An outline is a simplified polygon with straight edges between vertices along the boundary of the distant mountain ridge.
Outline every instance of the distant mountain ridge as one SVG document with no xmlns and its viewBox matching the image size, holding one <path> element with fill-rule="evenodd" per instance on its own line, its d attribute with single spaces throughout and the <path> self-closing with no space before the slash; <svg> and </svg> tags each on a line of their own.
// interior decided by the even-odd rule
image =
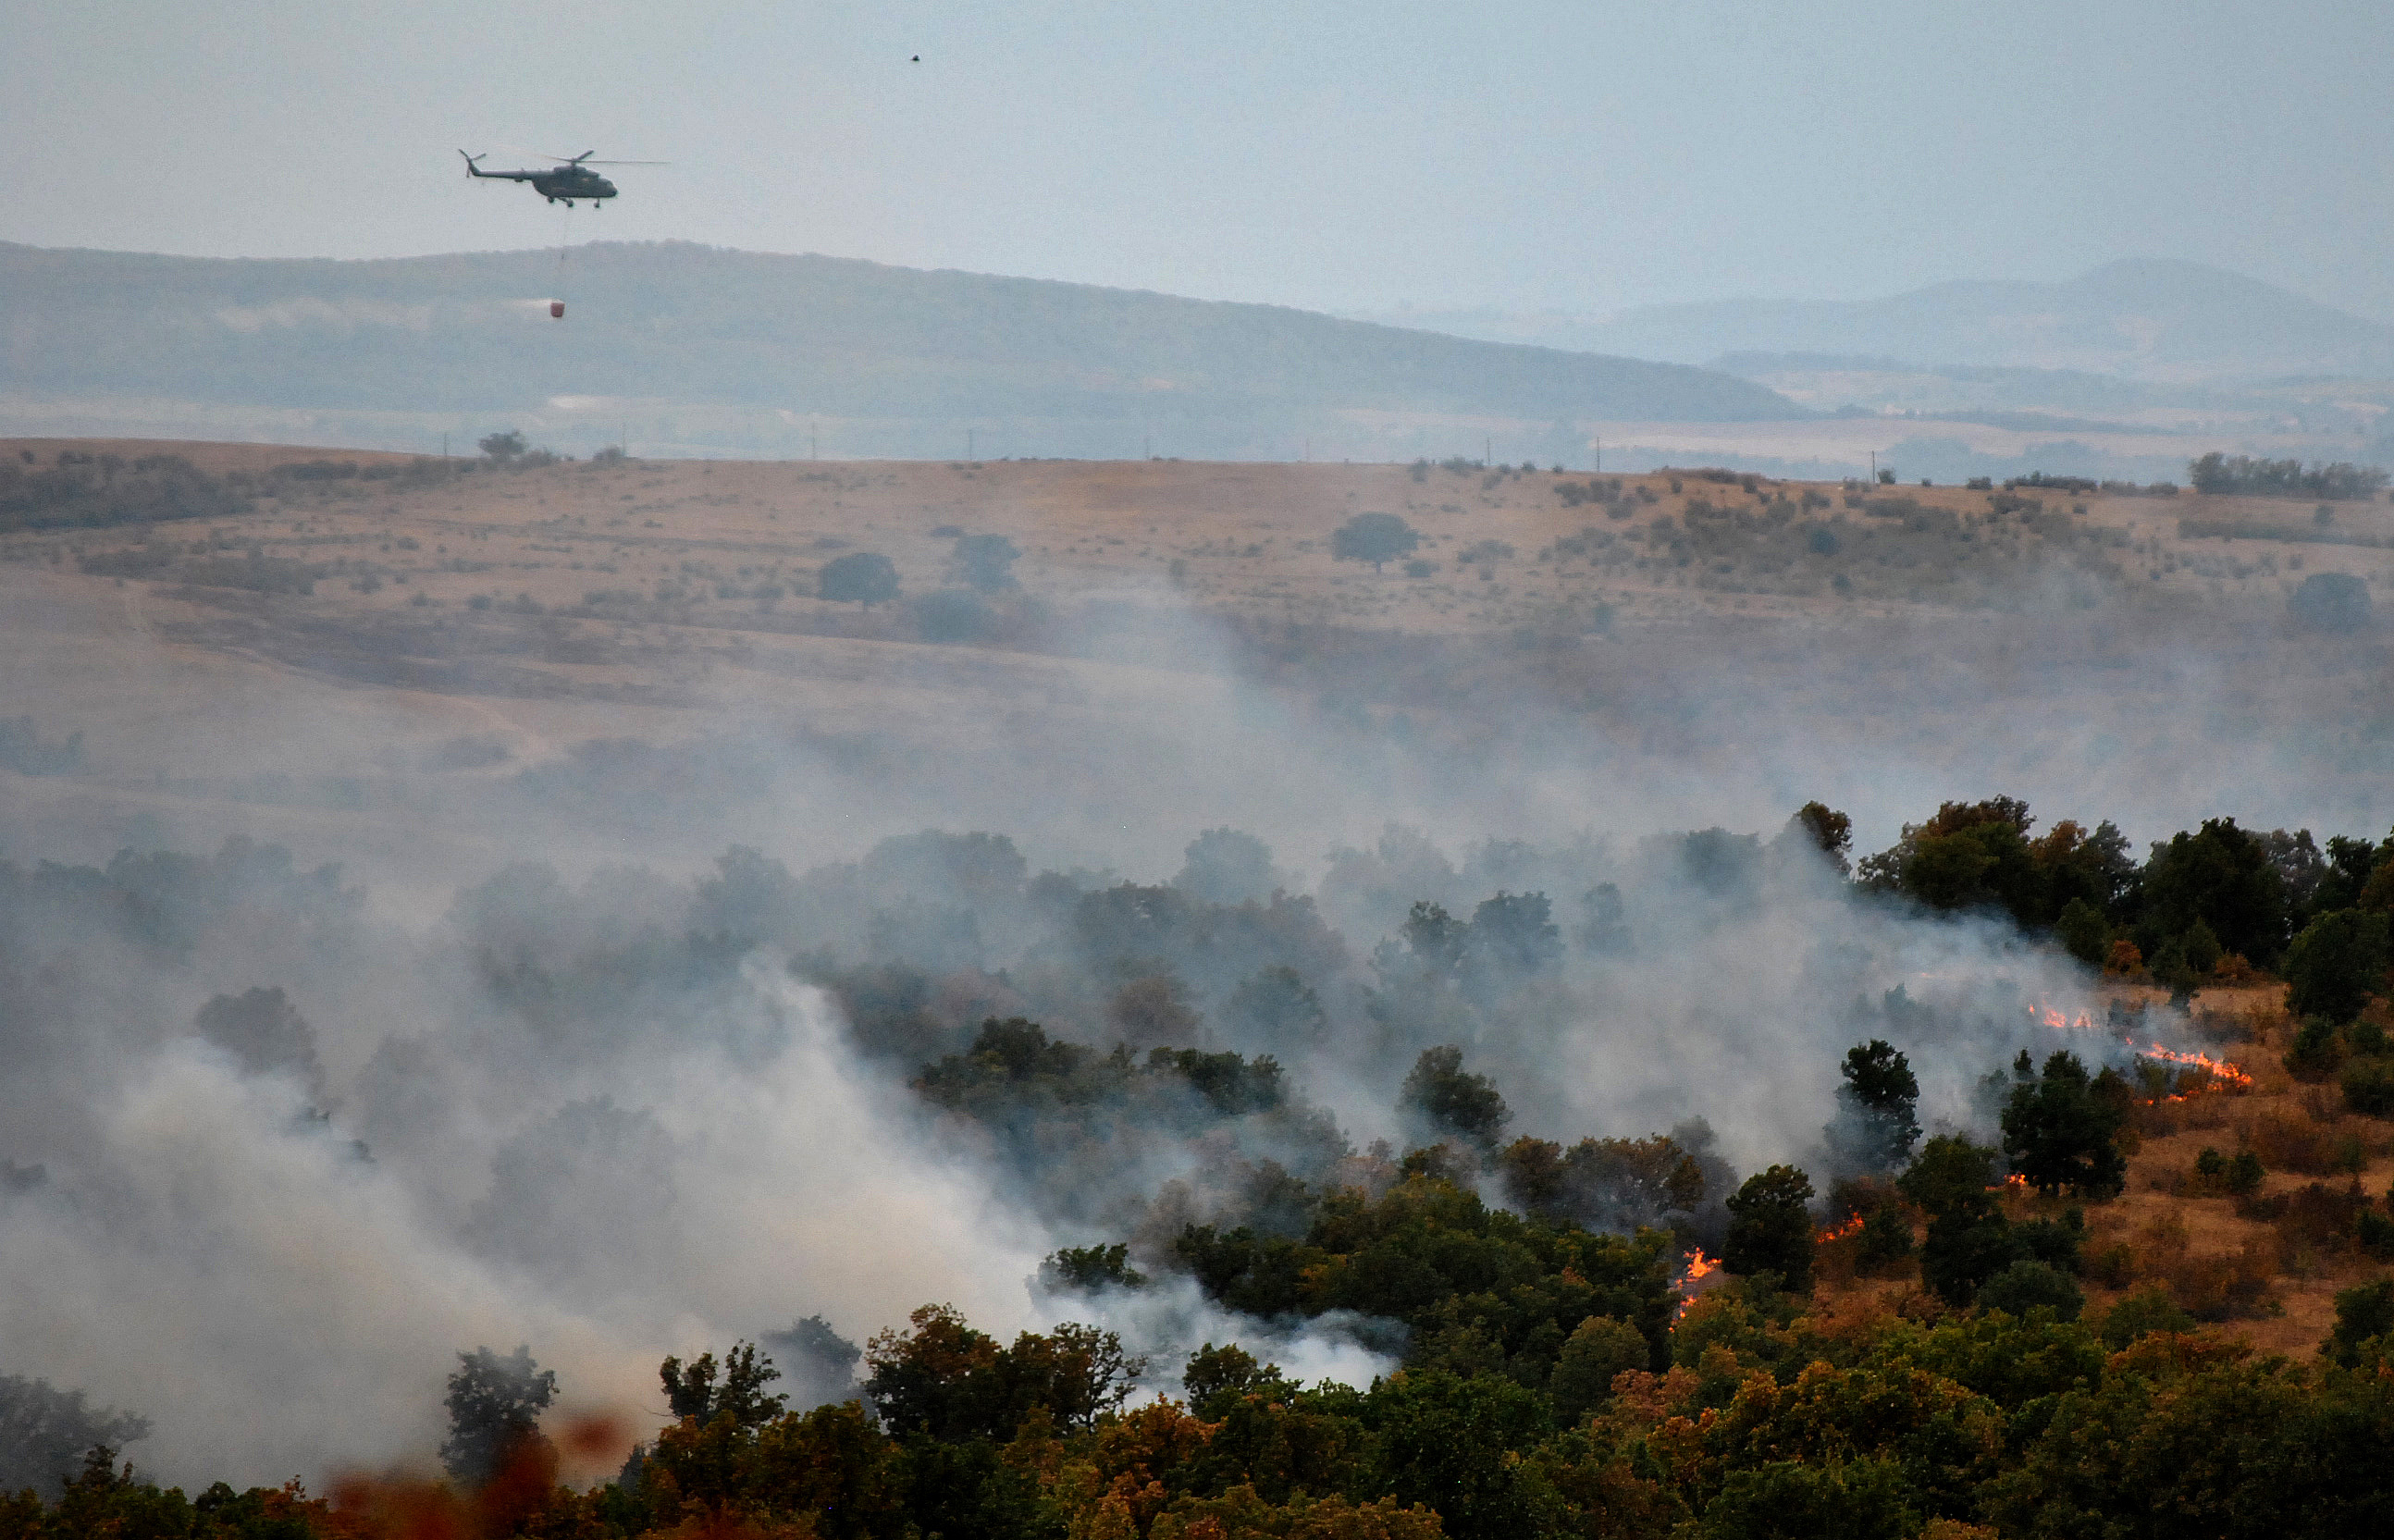
<svg viewBox="0 0 2394 1540">
<path fill-rule="evenodd" d="M 194 415 L 318 412 L 420 436 L 429 424 L 587 414 L 640 424 L 640 438 L 745 438 L 747 449 L 800 454 L 827 422 L 843 454 L 956 454 L 973 427 L 980 453 L 1059 455 L 1159 454 L 1294 459 L 1310 438 L 1325 454 L 1476 454 L 1492 442 L 1502 457 L 1566 458 L 1586 442 L 1579 423 L 1625 419 L 1774 421 L 1809 415 L 1770 389 L 1715 370 L 1445 336 L 1286 309 L 810 256 L 769 255 L 671 244 L 597 244 L 570 249 L 361 261 L 191 258 L 0 244 L 0 393 L 50 401 L 181 403 Z M 549 296 L 566 299 L 565 320 L 548 319 Z"/>
<path fill-rule="evenodd" d="M 2394 376 L 2394 326 L 2357 317 L 2243 275 L 2180 259 L 2116 261 L 2063 283 L 1959 279 L 1878 299 L 1845 302 L 1750 299 L 1640 308 L 1604 319 L 1557 315 L 1511 316 L 1491 311 L 1409 312 L 1375 318 L 1488 339 L 1617 352 L 1693 363 L 1740 353 L 1809 354 L 1891 360 L 1913 365 L 1965 365 L 2105 374 L 2157 384 L 2242 384 L 2295 375 Z"/>
</svg>

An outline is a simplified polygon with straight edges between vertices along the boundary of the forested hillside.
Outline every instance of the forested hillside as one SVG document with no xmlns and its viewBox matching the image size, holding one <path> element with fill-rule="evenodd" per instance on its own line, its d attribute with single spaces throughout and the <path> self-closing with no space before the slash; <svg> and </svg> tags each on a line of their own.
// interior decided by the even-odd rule
<svg viewBox="0 0 2394 1540">
<path fill-rule="evenodd" d="M 6 1536 L 683 1535 L 1317 1537 L 2068 1535 L 2364 1533 L 2394 1512 L 2380 1446 L 2394 1430 L 2394 1204 L 2383 1197 L 2394 1098 L 2387 997 L 2394 841 L 2204 823 L 2136 854 L 2110 823 L 2039 824 L 2021 802 L 1950 803 L 1857 862 L 1845 815 L 1811 803 L 1769 839 L 1710 830 L 1653 837 L 1635 851 L 1491 845 L 1454 867 L 1415 836 L 1341 853 L 1317 896 L 1278 888 L 1272 852 L 1235 830 L 1204 833 L 1165 884 L 1030 868 L 1003 836 L 925 833 L 802 875 L 741 848 L 689 886 L 618 868 L 573 888 L 527 866 L 457 895 L 447 963 L 478 996 L 459 1037 L 394 1034 L 346 1087 L 296 1000 L 317 972 L 393 967 L 341 875 L 238 843 L 209 858 L 127 851 L 103 869 L 0 867 L 0 954 L 33 986 L 17 1044 L 29 1094 L 113 1073 L 89 1055 L 93 1033 L 308 1106 L 278 1137 L 361 1172 L 421 1165 L 440 1137 L 441 1061 L 500 1068 L 524 1047 L 586 1086 L 738 1023 L 724 1007 L 769 969 L 826 991 L 852 1053 L 904 1080 L 927 1139 L 995 1172 L 997 1197 L 1067 1239 L 1027 1282 L 1054 1326 L 1003 1336 L 938 1300 L 859 1343 L 817 1314 L 657 1366 L 665 1422 L 593 1411 L 535 1348 L 462 1344 L 446 1375 L 444 1476 L 345 1481 L 335 1490 L 165 1490 L 117 1459 L 178 1406 L 114 1410 L 40 1381 L 0 1381 L 12 1480 L 31 1488 L 0 1507 Z M 1847 937 L 1808 965 L 1849 986 L 1900 936 L 1980 936 L 2072 998 L 2021 997 L 2018 981 L 1918 971 L 1813 1023 L 1806 1058 L 1747 1068 L 1835 1088 L 1820 1131 L 1743 1173 L 1707 1122 L 1588 1129 L 1559 1122 L 1538 1043 L 1615 982 L 1791 921 Z M 603 1097 L 570 1103 L 506 1145 L 465 1228 L 472 1248 L 564 1290 L 595 1270 L 628 1285 L 677 1177 L 672 1132 L 645 1111 Z M 200 969 L 230 948 L 276 956 L 295 985 L 217 994 L 180 1027 L 95 1019 L 94 995 L 138 998 L 77 971 L 95 947 L 138 971 Z M 48 1112 L 50 1166 L 10 1161 L 7 1201 L 25 1218 L 86 1187 L 72 1120 Z M 1401 1139 L 1359 1143 L 1316 1096 L 1392 1057 L 1410 1072 L 1379 1081 Z M 2295 1352 L 2264 1355 L 2248 1341 L 2325 1290 Z M 1335 1342 L 1371 1370 L 1349 1382 L 1277 1366 Z M 638 1437 L 612 1481 L 559 1485 L 560 1462 L 614 1455 Z M 772 1030 L 714 1049 L 770 1066 Z"/>
</svg>

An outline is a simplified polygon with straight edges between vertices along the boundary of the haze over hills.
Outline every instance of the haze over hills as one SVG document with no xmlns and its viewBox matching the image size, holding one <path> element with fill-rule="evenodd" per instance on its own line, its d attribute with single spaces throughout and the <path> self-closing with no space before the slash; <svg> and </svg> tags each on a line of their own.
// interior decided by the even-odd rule
<svg viewBox="0 0 2394 1540">
<path fill-rule="evenodd" d="M 644 452 L 918 456 L 975 451 L 985 456 L 1438 457 L 1462 453 L 1574 460 L 1585 451 L 1585 423 L 1608 420 L 1770 421 L 1808 415 L 1775 392 L 1717 371 L 1446 336 L 1279 308 L 809 256 L 765 255 L 669 243 L 369 261 L 226 260 L 0 245 L 0 415 L 13 430 L 307 440 L 428 450 L 441 433 L 520 426 L 568 452 L 630 438 Z M 568 301 L 562 322 L 546 313 L 550 296 Z"/>
<path fill-rule="evenodd" d="M 2394 376 L 2394 326 L 2354 316 L 2242 275 L 2183 260 L 2146 259 L 2113 262 L 2066 282 L 1954 281 L 1877 299 L 1846 302 L 1750 298 L 1635 309 L 1609 317 L 1467 311 L 1406 311 L 1375 318 L 1467 336 L 1699 363 L 1734 353 L 1819 354 L 1915 364 L 2089 372 L 2157 384 L 2243 384 L 2292 375 Z"/>
</svg>

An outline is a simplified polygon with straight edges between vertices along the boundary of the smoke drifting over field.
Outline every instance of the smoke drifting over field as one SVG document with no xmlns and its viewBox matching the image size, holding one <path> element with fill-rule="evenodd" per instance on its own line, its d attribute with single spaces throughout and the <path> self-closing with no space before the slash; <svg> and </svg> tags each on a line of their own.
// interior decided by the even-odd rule
<svg viewBox="0 0 2394 1540">
<path fill-rule="evenodd" d="M 1367 658 L 1287 664 L 1192 615 L 1145 634 L 1176 665 L 1100 701 L 1000 697 L 930 735 L 790 731 L 755 697 L 683 742 L 546 744 L 471 771 L 395 772 L 366 799 L 376 844 L 353 858 L 337 825 L 291 856 L 224 837 L 196 800 L 98 867 L 32 865 L 115 843 L 104 820 L 46 833 L 19 813 L 0 914 L 9 1076 L 0 1086 L 0 1373 L 40 1375 L 154 1418 L 134 1457 L 170 1479 L 257 1481 L 429 1454 L 454 1349 L 528 1343 L 576 1407 L 653 1414 L 656 1362 L 821 1317 L 855 1342 L 936 1300 L 1000 1333 L 1095 1318 L 1154 1358 L 1149 1384 L 1173 1389 L 1180 1353 L 1235 1336 L 1303 1376 L 1370 1377 L 1401 1347 L 1373 1323 L 1240 1321 L 1167 1267 L 1181 1225 L 1275 1222 L 1276 1191 L 1375 1179 L 1426 1132 L 1399 1112 L 1400 1085 L 1424 1048 L 1451 1044 L 1507 1099 L 1510 1134 L 1632 1139 L 1672 1130 L 1718 1175 L 1819 1157 L 1843 1049 L 1882 1036 L 1913 1056 L 1930 1127 L 1984 1126 L 1978 1080 L 2043 1036 L 2027 1007 L 2082 989 L 2081 966 L 1997 917 L 1937 915 L 1855 894 L 1788 815 L 1812 796 L 1856 812 L 1867 849 L 1947 797 L 2022 794 L 2044 818 L 2119 819 L 2142 841 L 2216 812 L 2373 834 L 2389 811 L 2305 684 L 2256 689 L 2285 645 L 2255 639 L 2169 659 L 2080 616 L 1869 654 L 1853 639 L 1749 642 L 1742 678 L 1659 631 L 1631 643 L 1653 672 L 1598 674 L 1609 693 L 1562 698 L 1522 645 L 1430 656 L 1412 700 Z M 355 735 L 407 731 L 369 712 L 338 742 L 298 712 L 91 751 L 178 757 L 174 773 L 204 781 L 357 758 Z M 983 1021 L 1019 1018 L 1090 1053 L 1053 1078 L 1104 1092 L 1041 1102 L 970 1066 Z M 1089 1298 L 1039 1282 L 1048 1252 L 1122 1239 L 1155 1284 Z M 2226 711 L 2249 706 L 2290 730 L 2187 759 Z M 1972 698 L 2017 704 L 2015 719 L 1930 741 Z M 1230 1071 L 1147 1057 L 1159 1047 L 1244 1056 Z M 1835 677 L 1774 704 L 1769 688 L 1818 668 Z M 2045 665 L 2073 637 L 2095 660 Z M 2098 721 L 2095 680 L 2124 678 Z"/>
</svg>

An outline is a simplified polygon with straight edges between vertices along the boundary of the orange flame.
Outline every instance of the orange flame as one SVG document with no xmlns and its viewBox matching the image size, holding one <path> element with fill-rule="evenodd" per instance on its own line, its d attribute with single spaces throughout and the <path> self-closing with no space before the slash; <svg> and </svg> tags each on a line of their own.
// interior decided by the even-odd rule
<svg viewBox="0 0 2394 1540">
<path fill-rule="evenodd" d="M 2120 1040 L 2138 1056 L 2183 1067 L 2203 1070 L 2210 1079 L 2190 1091 L 2183 1091 L 2147 1101 L 2147 1105 L 2181 1102 L 2204 1092 L 2224 1087 L 2248 1088 L 2254 1085 L 2253 1075 L 2235 1063 L 2200 1052 L 2185 1052 L 2167 1048 L 2155 1042 L 2138 1048 L 2134 1038 L 2123 1033 Z M 2043 1003 L 2028 1007 L 2031 1020 L 2053 1030 L 2094 1030 L 2096 1025 L 2090 1011 L 2081 1010 L 2073 1017 Z"/>
<path fill-rule="evenodd" d="M 1684 1268 L 1674 1283 L 1674 1288 L 1682 1296 L 1673 1322 L 1684 1316 L 1695 1296 L 1689 1292 L 1690 1284 L 1720 1270 L 1720 1261 L 1706 1256 L 1699 1246 L 1690 1250 L 1684 1258 Z"/>
<path fill-rule="evenodd" d="M 1859 1234 L 1865 1226 L 1865 1217 L 1860 1214 L 1854 1214 L 1839 1225 L 1819 1231 L 1816 1237 L 1816 1243 L 1823 1245 Z"/>
</svg>

